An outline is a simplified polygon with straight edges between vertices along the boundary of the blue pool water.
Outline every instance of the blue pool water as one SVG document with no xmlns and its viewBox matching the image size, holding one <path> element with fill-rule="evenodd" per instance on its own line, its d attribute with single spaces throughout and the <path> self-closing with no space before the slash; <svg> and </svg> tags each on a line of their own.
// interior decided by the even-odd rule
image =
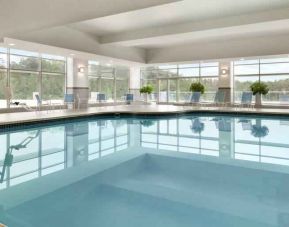
<svg viewBox="0 0 289 227">
<path fill-rule="evenodd" d="M 2 130 L 0 134 L 0 222 L 10 227 L 68 226 L 72 227 L 89 226 L 159 226 L 172 227 L 176 226 L 249 227 L 289 227 L 289 118 L 195 114 L 188 114 L 175 117 L 113 117 L 91 118 L 62 123 L 47 124 L 37 127 L 31 126 Z"/>
</svg>

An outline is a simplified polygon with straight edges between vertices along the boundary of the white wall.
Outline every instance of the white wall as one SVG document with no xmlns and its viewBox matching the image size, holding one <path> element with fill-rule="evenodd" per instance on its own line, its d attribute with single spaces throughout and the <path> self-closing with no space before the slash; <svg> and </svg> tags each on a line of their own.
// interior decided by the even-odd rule
<svg viewBox="0 0 289 227">
<path fill-rule="evenodd" d="M 141 77 L 140 72 L 140 67 L 131 67 L 130 70 L 130 89 L 140 89 L 140 81 Z"/>
</svg>

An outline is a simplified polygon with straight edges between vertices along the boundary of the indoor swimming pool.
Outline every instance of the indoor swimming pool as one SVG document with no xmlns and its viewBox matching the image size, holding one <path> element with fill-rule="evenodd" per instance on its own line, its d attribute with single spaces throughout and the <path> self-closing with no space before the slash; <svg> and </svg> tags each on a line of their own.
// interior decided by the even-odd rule
<svg viewBox="0 0 289 227">
<path fill-rule="evenodd" d="M 201 113 L 170 116 L 108 116 L 70 120 L 34 125 L 27 125 L 0 129 L 0 222 L 10 227 L 93 226 L 120 226 L 135 227 L 160 226 L 173 227 L 177 226 L 248 227 L 289 227 L 289 118 L 247 115 L 226 115 Z"/>
</svg>

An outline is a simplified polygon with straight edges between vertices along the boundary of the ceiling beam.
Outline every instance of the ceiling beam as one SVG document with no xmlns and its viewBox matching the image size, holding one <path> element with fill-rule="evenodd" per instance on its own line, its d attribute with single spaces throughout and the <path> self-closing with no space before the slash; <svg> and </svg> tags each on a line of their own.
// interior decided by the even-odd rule
<svg viewBox="0 0 289 227">
<path fill-rule="evenodd" d="M 124 32 L 113 34 L 106 35 L 98 37 L 101 44 L 119 44 L 127 46 L 132 46 L 145 44 L 146 41 L 150 41 L 154 38 L 161 37 L 173 37 L 177 35 L 188 33 L 202 32 L 203 31 L 214 30 L 238 26 L 248 25 L 273 21 L 284 20 L 289 19 L 289 8 L 281 9 L 258 13 L 235 16 L 226 17 L 218 19 L 201 21 L 197 22 L 192 22 L 151 28 Z"/>
<path fill-rule="evenodd" d="M 0 37 L 7 36 L 14 34 L 46 28 L 63 25 L 70 23 L 112 15 L 159 5 L 180 1 L 181 0 L 148 0 L 144 1 L 128 0 L 50 0 L 0 0 Z"/>
</svg>

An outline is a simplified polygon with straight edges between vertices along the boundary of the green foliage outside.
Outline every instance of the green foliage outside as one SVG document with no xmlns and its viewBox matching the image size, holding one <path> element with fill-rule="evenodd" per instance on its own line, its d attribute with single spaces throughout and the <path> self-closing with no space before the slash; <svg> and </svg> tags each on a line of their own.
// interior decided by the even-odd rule
<svg viewBox="0 0 289 227">
<path fill-rule="evenodd" d="M 33 92 L 40 92 L 42 87 L 42 99 L 63 99 L 65 84 L 65 62 L 63 61 L 42 59 L 41 65 L 40 62 L 41 58 L 29 57 L 17 57 L 17 61 L 12 59 L 10 67 L 10 86 L 13 92 L 13 99 L 33 99 Z M 5 98 L 3 90 L 6 85 L 6 73 L 0 72 L 0 77 L 1 89 L 0 94 L 1 100 Z M 41 77 L 40 71 L 43 72 Z M 42 66 L 42 69 L 39 67 Z"/>
<path fill-rule="evenodd" d="M 140 90 L 140 94 L 141 93 L 151 94 L 153 91 L 153 87 L 150 85 L 145 85 L 147 86 L 143 86 Z"/>
<path fill-rule="evenodd" d="M 199 82 L 194 82 L 196 83 L 192 83 L 190 86 L 190 89 L 188 89 L 192 92 L 201 92 L 201 94 L 204 94 L 205 90 L 205 89 L 204 85 Z"/>
<path fill-rule="evenodd" d="M 260 94 L 264 95 L 268 94 L 269 90 L 268 86 L 265 83 L 261 82 L 253 82 L 255 83 L 251 84 L 250 88 L 253 93 L 253 95 Z"/>
</svg>

